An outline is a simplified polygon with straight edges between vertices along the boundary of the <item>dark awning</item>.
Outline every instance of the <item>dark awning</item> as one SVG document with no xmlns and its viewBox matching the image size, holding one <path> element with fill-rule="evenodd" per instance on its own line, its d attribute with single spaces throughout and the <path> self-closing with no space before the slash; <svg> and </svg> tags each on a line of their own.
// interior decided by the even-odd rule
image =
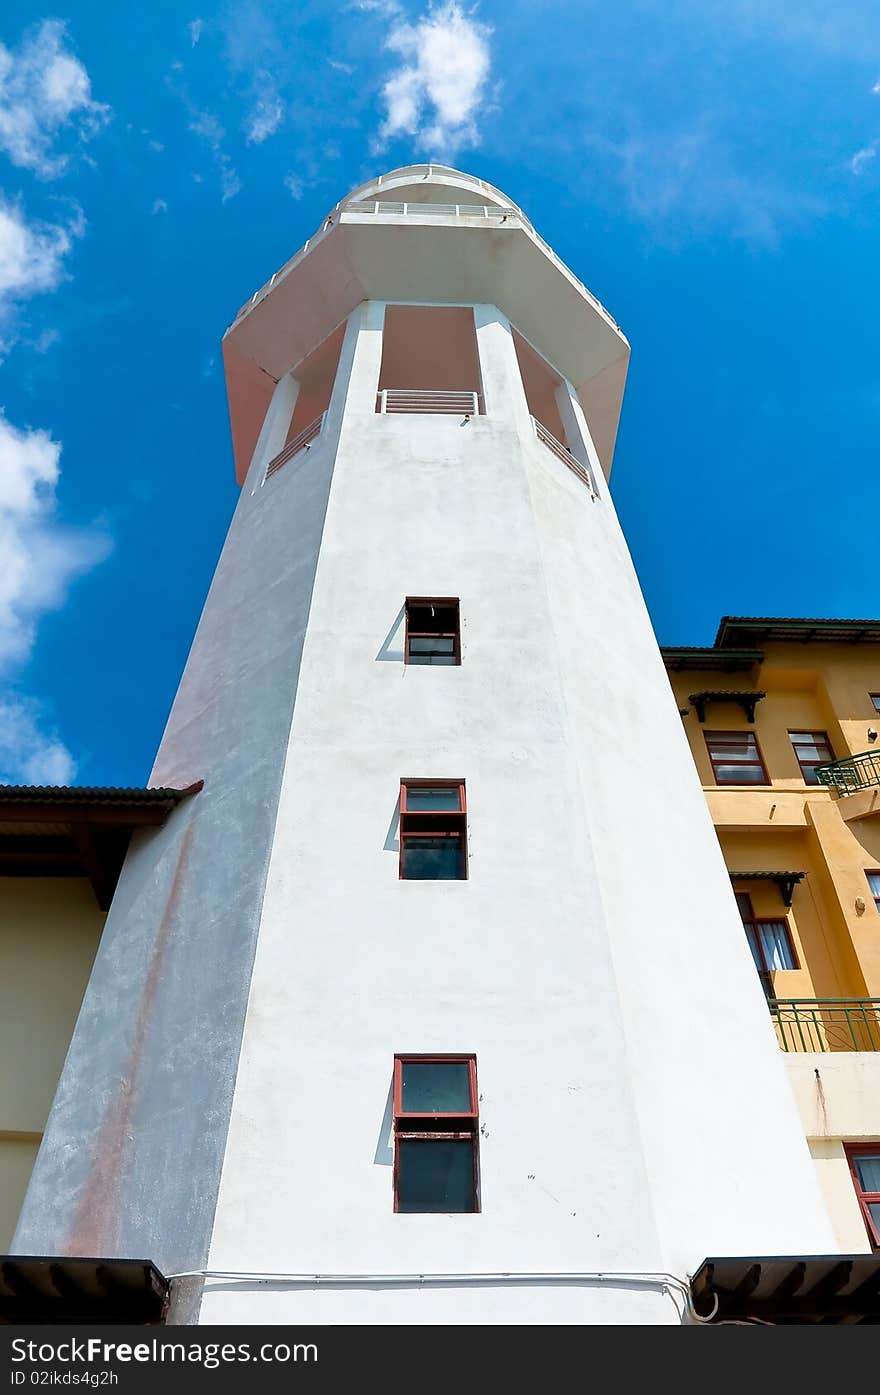
<svg viewBox="0 0 880 1395">
<path fill-rule="evenodd" d="M 749 690 L 704 690 L 689 695 L 689 701 L 696 710 L 699 722 L 704 724 L 707 705 L 719 703 L 731 703 L 739 706 L 750 723 L 754 723 L 756 704 L 766 696 L 765 691 Z"/>
<path fill-rule="evenodd" d="M 772 881 L 778 886 L 786 908 L 791 906 L 794 887 L 805 878 L 806 873 L 802 871 L 785 871 L 750 870 L 746 871 L 729 871 L 730 882 L 743 881 Z"/>
<path fill-rule="evenodd" d="M 149 1260 L 16 1256 L 2 1256 L 0 1260 L 0 1325 L 66 1323 L 155 1325 L 165 1321 L 171 1284 Z"/>
<path fill-rule="evenodd" d="M 748 671 L 763 661 L 764 656 L 762 651 L 755 649 L 729 650 L 720 653 L 715 647 L 676 646 L 662 646 L 660 652 L 667 670 L 672 671 L 698 671 L 717 670 L 730 673 L 735 672 Z"/>
<path fill-rule="evenodd" d="M 161 825 L 179 802 L 202 788 L 201 781 L 184 789 L 158 788 L 0 786 L 0 876 L 81 876 L 89 879 L 100 909 L 108 910 L 133 829 Z"/>
<path fill-rule="evenodd" d="M 707 1258 L 690 1281 L 694 1308 L 699 1315 L 708 1316 L 718 1302 L 712 1321 L 758 1320 L 776 1325 L 809 1323 L 832 1324 L 880 1323 L 880 1254 L 850 1255 L 742 1257 Z"/>
</svg>

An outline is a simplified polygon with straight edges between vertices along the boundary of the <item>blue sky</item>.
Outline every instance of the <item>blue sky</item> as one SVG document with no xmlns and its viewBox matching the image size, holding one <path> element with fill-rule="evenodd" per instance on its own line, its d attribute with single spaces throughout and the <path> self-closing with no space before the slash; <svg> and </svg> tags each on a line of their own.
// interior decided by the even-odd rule
<svg viewBox="0 0 880 1395">
<path fill-rule="evenodd" d="M 877 615 L 876 583 L 878 446 L 878 229 L 880 202 L 880 9 L 869 0 L 621 0 L 615 7 L 584 0 L 485 0 L 476 6 L 385 0 L 364 3 L 159 0 L 143 8 L 73 0 L 56 10 L 6 1 L 0 23 L 0 780 L 126 784 L 146 779 L 236 498 L 218 344 L 237 308 L 308 237 L 342 193 L 382 169 L 433 157 L 482 175 L 526 208 L 546 238 L 622 324 L 634 349 L 611 483 L 660 642 L 710 643 L 720 613 Z"/>
</svg>

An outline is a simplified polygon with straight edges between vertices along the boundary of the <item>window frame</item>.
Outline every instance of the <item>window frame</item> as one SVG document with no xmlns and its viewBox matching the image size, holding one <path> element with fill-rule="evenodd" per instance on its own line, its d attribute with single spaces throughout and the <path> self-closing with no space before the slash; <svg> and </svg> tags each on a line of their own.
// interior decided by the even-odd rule
<svg viewBox="0 0 880 1395">
<path fill-rule="evenodd" d="M 749 927 L 753 930 L 756 948 L 761 962 L 757 970 L 759 977 L 769 996 L 772 996 L 772 974 L 780 972 L 791 972 L 800 968 L 800 962 L 795 947 L 788 916 L 755 916 L 751 895 L 748 891 L 740 891 L 734 884 L 733 890 L 750 953 L 752 952 L 747 931 Z M 767 964 L 760 929 L 764 924 L 784 927 L 789 954 L 792 962 L 791 967 L 786 969 L 775 969 Z M 743 917 L 739 898 L 743 898 L 748 902 L 749 918 Z"/>
<path fill-rule="evenodd" d="M 811 785 L 819 785 L 818 780 L 808 778 L 808 771 L 815 771 L 816 767 L 834 761 L 836 757 L 827 731 L 813 731 L 801 729 L 789 729 L 787 733 L 798 764 L 804 783 Z M 822 742 L 830 754 L 826 760 L 812 761 L 805 764 L 801 757 L 798 746 L 794 739 L 796 737 L 807 737 L 817 746 Z"/>
<path fill-rule="evenodd" d="M 467 831 L 466 781 L 460 778 L 446 779 L 415 778 L 403 777 L 400 782 L 398 843 L 399 847 L 398 880 L 448 881 L 469 879 Z M 405 846 L 427 838 L 454 838 L 458 840 L 460 852 L 459 874 L 458 878 L 413 878 L 404 876 L 404 858 Z M 408 810 L 407 805 L 407 792 L 409 788 L 429 788 L 458 789 L 459 810 Z M 436 827 L 431 827 L 432 821 L 436 821 Z"/>
<path fill-rule="evenodd" d="M 719 730 L 707 731 L 703 733 L 707 752 L 716 786 L 723 788 L 760 788 L 762 784 L 768 787 L 771 783 L 756 732 L 748 727 L 737 730 Z M 761 782 L 736 780 L 720 780 L 717 773 L 716 760 L 711 747 L 710 740 L 715 738 L 728 739 L 732 737 L 740 738 L 747 737 L 754 741 L 757 758 L 748 768 L 760 768 L 763 778 Z M 731 762 L 718 761 L 718 764 L 731 764 Z M 736 764 L 744 766 L 744 761 Z"/>
<path fill-rule="evenodd" d="M 865 870 L 866 879 L 868 883 L 870 894 L 873 900 L 878 913 L 880 913 L 880 869 L 872 869 L 870 868 Z M 877 890 L 872 883 L 872 877 L 877 879 Z"/>
<path fill-rule="evenodd" d="M 868 1204 L 880 1204 L 880 1191 L 863 1191 L 855 1163 L 856 1158 L 863 1155 L 880 1156 L 880 1142 L 869 1143 L 843 1144 L 855 1193 L 873 1250 L 880 1250 L 880 1228 L 874 1221 L 868 1208 Z"/>
<path fill-rule="evenodd" d="M 875 712 L 880 716 L 880 692 L 870 692 L 868 695 Z"/>
<path fill-rule="evenodd" d="M 479 1175 L 479 1099 L 475 1053 L 423 1053 L 403 1052 L 394 1055 L 392 1091 L 392 1110 L 394 1149 L 393 1172 L 393 1209 L 395 1214 L 422 1215 L 464 1215 L 479 1214 L 481 1210 Z M 399 1140 L 415 1142 L 444 1141 L 469 1141 L 471 1145 L 473 1209 L 469 1211 L 433 1212 L 399 1211 L 400 1151 L 398 1145 Z M 411 1062 L 422 1064 L 467 1064 L 471 1109 L 465 1112 L 443 1112 L 403 1111 L 402 1103 L 403 1066 Z M 445 1120 L 446 1127 L 425 1127 Z"/>
<path fill-rule="evenodd" d="M 405 621 L 404 646 L 404 665 L 411 665 L 410 652 L 410 638 L 452 638 L 454 642 L 453 652 L 454 662 L 446 665 L 412 664 L 418 667 L 446 667 L 461 666 L 461 624 L 460 597 L 427 597 L 407 596 L 404 603 Z M 410 620 L 410 609 L 419 606 L 454 607 L 456 614 L 456 627 L 454 631 L 419 631 L 411 629 Z"/>
</svg>

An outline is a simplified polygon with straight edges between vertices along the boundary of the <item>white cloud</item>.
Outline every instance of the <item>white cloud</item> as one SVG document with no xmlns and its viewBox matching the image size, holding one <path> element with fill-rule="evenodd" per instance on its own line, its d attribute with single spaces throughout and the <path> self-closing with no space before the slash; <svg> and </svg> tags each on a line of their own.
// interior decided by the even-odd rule
<svg viewBox="0 0 880 1395">
<path fill-rule="evenodd" d="M 58 20 L 45 20 L 26 37 L 16 51 L 0 43 L 0 147 L 15 165 L 35 170 L 41 177 L 51 178 L 63 173 L 69 162 L 69 155 L 55 152 L 55 142 L 62 132 L 69 131 L 86 141 L 109 120 L 110 108 L 93 100 L 89 76 L 84 66 L 66 47 L 66 30 Z"/>
<path fill-rule="evenodd" d="M 82 235 L 85 225 L 81 211 L 75 210 L 66 226 L 28 222 L 19 204 L 4 201 L 0 195 L 0 310 L 13 300 L 54 289 L 65 276 L 64 261 L 76 238 Z"/>
<path fill-rule="evenodd" d="M 284 187 L 286 188 L 293 199 L 298 200 L 302 198 L 304 190 L 303 182 L 293 174 L 288 172 L 283 181 Z"/>
<path fill-rule="evenodd" d="M 191 41 L 191 46 L 194 47 L 198 44 L 203 28 L 203 21 L 200 17 L 189 23 L 188 30 Z"/>
<path fill-rule="evenodd" d="M 223 147 L 225 136 L 225 129 L 216 117 L 206 111 L 196 115 L 195 119 L 190 122 L 190 130 L 204 141 L 212 152 L 216 166 L 221 178 L 221 199 L 224 204 L 237 195 L 242 186 L 231 160 Z"/>
<path fill-rule="evenodd" d="M 18 429 L 0 413 L 0 669 L 27 660 L 34 642 L 39 616 L 62 605 L 72 579 L 104 559 L 110 550 L 109 538 L 99 530 L 68 527 L 58 520 L 56 495 L 61 447 L 44 429 Z"/>
<path fill-rule="evenodd" d="M 413 137 L 428 153 L 451 158 L 460 147 L 478 143 L 476 119 L 485 96 L 490 67 L 489 28 L 466 14 L 455 0 L 447 0 L 413 25 L 395 16 L 385 46 L 400 57 L 402 65 L 387 81 L 382 91 L 387 113 L 379 134 L 379 146 L 402 135 Z"/>
<path fill-rule="evenodd" d="M 246 140 L 248 144 L 261 144 L 278 129 L 284 114 L 284 106 L 277 94 L 270 88 L 266 94 L 259 97 L 245 124 Z"/>
<path fill-rule="evenodd" d="M 862 174 L 868 164 L 876 158 L 878 142 L 873 142 L 868 146 L 863 148 L 856 152 L 851 159 L 850 164 L 850 168 L 853 174 L 858 175 Z"/>
<path fill-rule="evenodd" d="M 880 79 L 873 85 L 871 90 L 873 94 L 880 94 Z"/>
<path fill-rule="evenodd" d="M 168 210 L 167 202 L 163 199 L 157 199 L 152 203 L 151 213 L 154 215 L 161 213 L 166 213 Z"/>
<path fill-rule="evenodd" d="M 39 705 L 29 698 L 18 696 L 7 696 L 0 700 L 0 782 L 13 784 L 62 785 L 69 784 L 75 775 L 76 767 L 70 752 L 54 732 L 48 734 L 41 729 L 43 715 Z"/>
</svg>

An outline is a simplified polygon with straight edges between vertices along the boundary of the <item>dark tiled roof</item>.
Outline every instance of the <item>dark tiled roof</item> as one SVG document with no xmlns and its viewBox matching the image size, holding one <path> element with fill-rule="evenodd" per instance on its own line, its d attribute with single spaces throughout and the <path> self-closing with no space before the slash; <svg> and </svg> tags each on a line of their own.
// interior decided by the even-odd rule
<svg viewBox="0 0 880 1395">
<path fill-rule="evenodd" d="M 202 781 L 185 788 L 95 787 L 20 785 L 0 785 L 0 802 L 6 803 L 79 804 L 175 804 L 202 788 Z"/>
<path fill-rule="evenodd" d="M 844 619 L 805 617 L 774 617 L 722 616 L 714 643 L 715 649 L 737 649 L 745 643 L 765 643 L 769 640 L 799 640 L 803 642 L 863 642 L 880 643 L 880 619 Z"/>
</svg>

